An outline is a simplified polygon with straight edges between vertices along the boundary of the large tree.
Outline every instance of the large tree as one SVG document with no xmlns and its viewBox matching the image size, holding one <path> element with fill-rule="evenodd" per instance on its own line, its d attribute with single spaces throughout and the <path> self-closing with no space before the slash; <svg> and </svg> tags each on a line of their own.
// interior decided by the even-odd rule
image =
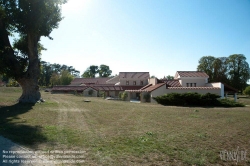
<svg viewBox="0 0 250 166">
<path fill-rule="evenodd" d="M 95 78 L 95 77 L 98 72 L 98 66 L 92 65 L 91 66 L 86 69 L 86 70 L 82 75 L 83 78 Z"/>
<path fill-rule="evenodd" d="M 56 73 L 52 76 L 54 77 L 52 80 L 54 80 L 55 77 L 55 75 L 62 75 L 62 71 L 68 71 L 72 77 L 79 77 L 79 73 L 81 73 L 72 66 L 63 65 L 57 64 L 51 64 L 47 62 L 43 61 L 41 61 L 41 74 L 39 80 L 39 85 L 42 86 L 48 86 L 52 85 L 49 83 L 51 82 L 50 80 L 51 78 L 53 73 Z M 58 83 L 57 85 L 59 85 Z"/>
<path fill-rule="evenodd" d="M 19 99 L 19 102 L 25 102 L 34 103 L 41 99 L 41 95 L 39 91 L 38 81 L 40 73 L 40 62 L 38 54 L 39 49 L 39 41 L 42 36 L 52 38 L 49 36 L 53 29 L 58 28 L 58 23 L 62 20 L 61 11 L 61 5 L 67 1 L 65 0 L 0 0 L 0 74 L 5 74 L 9 77 L 13 78 L 18 81 L 21 86 L 23 91 L 22 95 Z M 14 33 L 19 34 L 19 38 L 15 40 L 14 48 L 10 43 L 9 36 L 13 35 Z"/>
<path fill-rule="evenodd" d="M 209 81 L 214 81 L 213 76 L 214 71 L 213 66 L 213 64 L 216 58 L 212 56 L 204 56 L 199 60 L 199 64 L 197 68 L 198 71 L 202 71 L 206 73 L 209 77 Z"/>
<path fill-rule="evenodd" d="M 109 66 L 103 64 L 101 65 L 100 66 L 98 70 L 99 76 L 100 77 L 108 77 L 112 74 L 112 70 L 110 70 Z"/>
<path fill-rule="evenodd" d="M 250 70 L 249 65 L 246 61 L 246 57 L 242 54 L 233 54 L 228 57 L 227 62 L 229 70 L 229 78 L 230 84 L 234 87 L 238 89 L 242 92 L 247 86 L 247 82 L 250 78 Z"/>
<path fill-rule="evenodd" d="M 206 72 L 209 76 L 209 82 L 221 82 L 226 83 L 240 90 L 241 91 L 247 86 L 247 82 L 250 78 L 250 70 L 249 65 L 246 61 L 246 57 L 242 54 L 233 54 L 228 57 L 224 57 L 216 58 L 212 56 L 204 56 L 199 60 L 199 64 L 197 68 L 198 71 L 202 71 Z"/>
</svg>

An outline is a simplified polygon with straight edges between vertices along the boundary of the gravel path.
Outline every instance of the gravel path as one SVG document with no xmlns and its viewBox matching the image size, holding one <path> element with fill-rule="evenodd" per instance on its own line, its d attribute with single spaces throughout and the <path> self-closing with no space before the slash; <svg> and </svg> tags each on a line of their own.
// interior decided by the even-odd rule
<svg viewBox="0 0 250 166">
<path fill-rule="evenodd" d="M 0 137 L 0 166 L 11 166 L 9 165 L 18 166 L 52 166 L 56 165 L 52 163 L 46 156 L 42 155 L 40 154 L 42 153 L 37 154 L 33 151 L 30 150 L 15 143 L 14 143 L 10 140 L 1 136 Z"/>
</svg>

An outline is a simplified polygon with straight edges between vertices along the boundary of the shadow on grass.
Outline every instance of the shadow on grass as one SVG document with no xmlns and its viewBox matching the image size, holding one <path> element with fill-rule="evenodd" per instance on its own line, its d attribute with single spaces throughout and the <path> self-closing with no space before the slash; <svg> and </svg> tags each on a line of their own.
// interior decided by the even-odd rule
<svg viewBox="0 0 250 166">
<path fill-rule="evenodd" d="M 35 104 L 20 104 L 18 103 L 11 106 L 1 106 L 0 104 L 0 135 L 22 145 L 34 146 L 37 143 L 46 142 L 46 137 L 40 132 L 42 131 L 41 127 L 37 126 L 32 126 L 28 124 L 25 124 L 25 120 L 23 121 L 17 116 L 25 113 L 31 110 L 34 105 Z"/>
</svg>

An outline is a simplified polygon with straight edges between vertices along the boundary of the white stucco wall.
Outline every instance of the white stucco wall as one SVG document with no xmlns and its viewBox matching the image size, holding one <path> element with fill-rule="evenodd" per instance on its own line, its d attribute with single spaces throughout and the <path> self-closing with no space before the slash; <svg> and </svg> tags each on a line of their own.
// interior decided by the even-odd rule
<svg viewBox="0 0 250 166">
<path fill-rule="evenodd" d="M 152 84 L 153 85 L 157 84 L 157 79 L 155 78 L 149 78 L 148 80 L 148 84 Z"/>
<path fill-rule="evenodd" d="M 206 87 L 221 87 L 221 83 L 219 82 L 215 82 L 217 83 L 208 83 L 207 82 Z"/>
<path fill-rule="evenodd" d="M 120 85 L 127 85 L 126 82 L 126 81 L 130 81 L 129 82 L 130 87 L 131 85 L 134 86 L 132 85 L 137 86 L 144 86 L 148 84 L 148 80 L 146 79 L 120 79 Z M 134 81 L 136 81 L 136 85 L 133 84 Z M 139 84 L 142 82 L 140 81 L 143 81 L 143 85 Z"/>
<path fill-rule="evenodd" d="M 206 78 L 201 78 L 195 77 L 197 78 L 191 77 L 187 77 L 183 78 L 180 78 L 181 82 L 180 82 L 183 87 L 186 87 L 186 83 L 189 83 L 189 87 L 191 82 L 192 83 L 194 87 L 194 83 L 196 83 L 196 87 L 205 87 L 206 82 Z"/>
<path fill-rule="evenodd" d="M 218 94 L 222 97 L 220 98 L 224 98 L 224 84 L 221 83 L 221 82 L 218 82 L 214 83 L 207 83 L 206 86 L 209 87 L 219 87 L 220 89 L 220 94 Z"/>
<path fill-rule="evenodd" d="M 152 98 L 154 97 L 163 95 L 169 92 L 167 91 L 166 86 L 167 85 L 164 85 L 155 90 L 151 92 L 151 102 L 154 103 L 158 103 Z"/>
</svg>

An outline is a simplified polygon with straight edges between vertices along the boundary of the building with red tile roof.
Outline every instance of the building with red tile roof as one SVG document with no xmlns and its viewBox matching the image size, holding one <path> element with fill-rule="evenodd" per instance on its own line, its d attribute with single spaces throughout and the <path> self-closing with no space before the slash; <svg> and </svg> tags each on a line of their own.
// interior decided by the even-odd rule
<svg viewBox="0 0 250 166">
<path fill-rule="evenodd" d="M 136 90 L 126 90 L 129 94 L 130 99 L 131 98 L 135 98 L 135 96 L 140 96 L 142 102 L 144 101 L 143 96 L 143 95 L 148 94 L 150 94 L 150 101 L 153 102 L 157 102 L 152 98 L 154 97 L 162 95 L 169 93 L 179 93 L 192 92 L 196 92 L 202 94 L 209 93 L 213 93 L 219 95 L 223 98 L 225 93 L 232 92 L 237 93 L 237 89 L 231 88 L 229 86 L 219 82 L 217 83 L 208 83 L 208 79 L 209 77 L 205 72 L 195 71 L 177 71 L 173 80 L 167 80 L 165 79 L 159 80 L 156 78 L 150 78 L 149 80 L 149 84 L 140 89 Z"/>
<path fill-rule="evenodd" d="M 160 80 L 156 78 L 150 78 L 149 72 L 120 72 L 119 75 L 112 78 L 77 78 L 73 80 L 69 86 L 56 86 L 52 88 L 52 93 L 60 92 L 67 93 L 73 92 L 82 93 L 88 97 L 91 91 L 92 96 L 98 96 L 101 91 L 107 94 L 105 96 L 118 97 L 119 93 L 124 91 L 128 92 L 128 100 L 133 99 L 140 99 L 143 103 L 143 95 L 150 94 L 150 102 L 157 102 L 152 98 L 154 97 L 169 93 L 176 93 L 195 92 L 203 94 L 208 93 L 212 93 L 217 94 L 223 97 L 225 93 L 231 92 L 237 93 L 237 89 L 235 89 L 225 84 L 219 82 L 215 83 L 208 83 L 209 76 L 204 72 L 198 71 L 177 71 L 173 80 L 169 80 L 165 79 Z"/>
</svg>

